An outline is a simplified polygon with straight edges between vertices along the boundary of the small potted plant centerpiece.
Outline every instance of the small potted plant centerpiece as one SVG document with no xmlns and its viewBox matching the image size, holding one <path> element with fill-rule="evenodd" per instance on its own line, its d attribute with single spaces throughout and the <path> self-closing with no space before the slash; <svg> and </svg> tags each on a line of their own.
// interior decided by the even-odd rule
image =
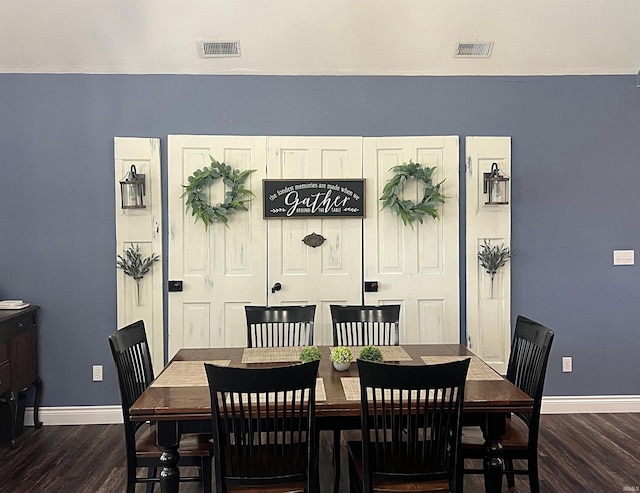
<svg viewBox="0 0 640 493">
<path fill-rule="evenodd" d="M 333 363 L 334 368 L 338 371 L 344 371 L 348 369 L 350 365 L 353 358 L 353 354 L 351 350 L 347 347 L 343 346 L 338 346 L 331 350 L 330 358 Z"/>
<path fill-rule="evenodd" d="M 383 362 L 383 356 L 380 348 L 370 345 L 365 347 L 360 351 L 359 358 L 361 360 L 376 362 Z"/>
<path fill-rule="evenodd" d="M 319 350 L 316 346 L 306 346 L 301 350 L 300 355 L 300 361 L 303 363 L 307 363 L 318 360 L 321 360 L 322 356 Z"/>
</svg>

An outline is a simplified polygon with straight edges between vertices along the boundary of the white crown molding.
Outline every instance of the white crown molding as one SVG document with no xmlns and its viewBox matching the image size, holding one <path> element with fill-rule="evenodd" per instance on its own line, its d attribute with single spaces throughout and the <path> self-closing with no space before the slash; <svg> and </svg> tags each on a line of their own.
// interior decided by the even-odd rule
<svg viewBox="0 0 640 493">
<path fill-rule="evenodd" d="M 543 398 L 542 409 L 542 414 L 619 413 L 640 413 L 640 395 L 632 395 L 624 396 L 619 396 L 552 396 Z M 49 407 L 40 408 L 39 417 L 44 425 L 76 425 L 99 424 L 122 424 L 122 413 L 121 406 L 83 406 Z M 25 426 L 33 426 L 33 407 L 27 407 L 25 411 Z"/>
</svg>

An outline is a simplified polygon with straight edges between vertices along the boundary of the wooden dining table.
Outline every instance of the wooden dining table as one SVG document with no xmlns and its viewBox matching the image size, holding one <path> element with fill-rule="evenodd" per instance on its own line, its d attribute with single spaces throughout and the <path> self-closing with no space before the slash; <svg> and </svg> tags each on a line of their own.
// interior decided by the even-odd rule
<svg viewBox="0 0 640 493">
<path fill-rule="evenodd" d="M 292 364 L 297 356 L 299 349 L 251 348 L 184 348 L 179 351 L 130 409 L 132 421 L 154 421 L 157 425 L 157 441 L 162 452 L 161 493 L 178 493 L 179 487 L 178 449 L 181 433 L 211 432 L 211 413 L 210 396 L 203 362 L 240 367 L 259 367 Z M 464 346 L 456 344 L 433 345 L 406 345 L 389 347 L 385 362 L 396 364 L 432 364 L 468 357 L 472 358 L 466 384 L 463 411 L 465 424 L 481 426 L 485 442 L 484 464 L 486 492 L 501 492 L 503 465 L 501 439 L 505 432 L 506 419 L 511 412 L 532 410 L 534 400 L 494 371 Z M 360 401 L 358 392 L 358 366 L 353 362 L 347 371 L 338 372 L 333 367 L 329 357 L 331 347 L 321 347 L 322 359 L 318 371 L 319 390 L 316 402 L 316 423 L 320 430 L 349 430 L 360 429 Z M 339 449 L 334 451 L 334 474 L 339 471 Z M 336 493 L 339 474 L 335 475 Z"/>
</svg>

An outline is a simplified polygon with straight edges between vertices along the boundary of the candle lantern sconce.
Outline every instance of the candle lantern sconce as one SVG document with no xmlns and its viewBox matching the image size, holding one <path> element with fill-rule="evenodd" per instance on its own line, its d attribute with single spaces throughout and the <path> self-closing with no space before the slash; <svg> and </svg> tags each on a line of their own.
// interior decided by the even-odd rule
<svg viewBox="0 0 640 493">
<path fill-rule="evenodd" d="M 494 162 L 491 167 L 491 172 L 483 174 L 483 192 L 488 195 L 486 205 L 509 205 L 509 184 L 510 178 L 504 175 L 499 168 L 497 163 Z"/>
<path fill-rule="evenodd" d="M 135 165 L 131 165 L 130 171 L 119 181 L 121 194 L 121 209 L 141 209 L 146 207 L 143 199 L 146 194 L 145 187 L 145 174 L 137 174 Z"/>
</svg>

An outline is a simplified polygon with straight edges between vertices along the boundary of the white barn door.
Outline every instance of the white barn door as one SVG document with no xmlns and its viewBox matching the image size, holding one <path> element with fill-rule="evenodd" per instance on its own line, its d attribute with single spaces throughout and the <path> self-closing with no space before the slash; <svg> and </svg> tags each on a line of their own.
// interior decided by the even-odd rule
<svg viewBox="0 0 640 493">
<path fill-rule="evenodd" d="M 266 149 L 266 137 L 204 136 L 168 136 L 169 280 L 183 280 L 183 291 L 168 293 L 168 311 L 169 359 L 182 347 L 245 346 L 246 340 L 244 305 L 265 299 L 266 279 L 266 227 L 262 215 L 261 180 L 265 177 Z M 220 223 L 211 224 L 206 231 L 203 222 L 195 223 L 190 213 L 185 213 L 182 184 L 186 184 L 189 176 L 196 170 L 210 165 L 210 156 L 240 170 L 255 169 L 246 182 L 246 187 L 257 195 L 248 205 L 249 211 L 237 213 L 230 218 L 228 227 Z M 207 192 L 212 203 L 222 202 L 224 195 L 224 185 L 218 179 Z"/>
<path fill-rule="evenodd" d="M 315 331 L 315 343 L 320 345 L 332 343 L 331 323 L 329 304 L 360 304 L 362 297 L 362 218 L 309 218 L 290 219 L 268 219 L 268 286 L 280 283 L 280 291 L 268 291 L 269 305 L 316 304 Z M 306 178 L 362 178 L 362 139 L 358 137 L 270 137 L 269 142 L 267 175 L 269 179 Z M 309 247 L 301 240 L 310 233 L 320 234 L 327 240 L 317 248 Z"/>
<path fill-rule="evenodd" d="M 467 309 L 467 345 L 477 355 L 499 372 L 505 374 L 507 369 L 511 343 L 511 305 L 510 262 L 501 268 L 492 280 L 486 271 L 480 265 L 476 255 L 486 241 L 491 247 L 505 247 L 511 249 L 511 204 L 491 205 L 486 204 L 488 198 L 484 188 L 484 174 L 490 172 L 494 162 L 504 175 L 511 177 L 511 137 L 466 137 L 466 265 L 467 287 L 466 297 Z"/>
<path fill-rule="evenodd" d="M 459 341 L 458 192 L 458 137 L 361 138 L 357 137 L 248 137 L 218 136 L 169 136 L 169 280 L 183 280 L 183 292 L 169 292 L 169 358 L 181 347 L 242 346 L 246 344 L 244 304 L 316 304 L 316 344 L 331 344 L 329 304 L 359 304 L 363 302 L 363 280 L 380 282 L 380 292 L 364 294 L 365 304 L 402 303 L 401 343 L 453 343 Z M 365 177 L 366 218 L 263 219 L 261 179 L 314 178 L 358 178 Z M 196 169 L 210 165 L 209 155 L 238 169 L 256 169 L 246 185 L 256 194 L 248 213 L 233 215 L 228 228 L 221 224 L 213 224 L 208 231 L 185 212 L 181 186 Z M 388 169 L 410 159 L 427 166 L 437 166 L 436 181 L 445 178 L 444 193 L 447 197 L 440 220 L 427 219 L 412 229 L 388 211 L 381 212 L 379 198 L 382 188 L 391 175 Z M 322 235 L 326 241 L 319 248 L 308 247 L 302 240 L 311 233 Z M 214 203 L 222 197 L 222 183 L 210 189 Z M 417 186 L 409 184 L 404 196 L 418 198 Z M 281 290 L 270 290 L 278 282 Z"/>
<path fill-rule="evenodd" d="M 457 136 L 436 137 L 364 138 L 364 166 L 367 189 L 366 218 L 364 222 L 364 259 L 365 281 L 378 281 L 379 291 L 364 293 L 365 304 L 402 304 L 400 343 L 458 343 L 460 339 L 459 308 L 459 224 L 458 186 L 459 142 Z M 445 179 L 442 190 L 447 199 L 441 207 L 439 221 L 425 215 L 423 224 L 404 225 L 401 220 L 387 209 L 382 210 L 379 198 L 386 183 L 393 175 L 389 170 L 394 166 L 408 163 L 410 159 L 424 166 L 437 167 L 433 177 L 435 183 Z M 422 199 L 422 189 L 412 180 L 404 187 L 403 196 L 415 202 Z"/>
<path fill-rule="evenodd" d="M 137 320 L 144 320 L 151 355 L 157 373 L 163 366 L 164 347 L 163 343 L 164 337 L 162 284 L 164 259 L 162 249 L 162 213 L 161 190 L 160 139 L 154 138 L 140 138 L 114 137 L 115 181 L 116 255 L 121 255 L 132 246 L 138 246 L 144 258 L 158 253 L 160 258 L 138 284 L 130 277 L 125 275 L 121 269 L 117 269 L 117 327 L 121 328 Z M 137 173 L 145 175 L 145 209 L 121 209 L 121 192 L 119 182 L 131 168 L 133 164 L 136 168 Z"/>
</svg>

